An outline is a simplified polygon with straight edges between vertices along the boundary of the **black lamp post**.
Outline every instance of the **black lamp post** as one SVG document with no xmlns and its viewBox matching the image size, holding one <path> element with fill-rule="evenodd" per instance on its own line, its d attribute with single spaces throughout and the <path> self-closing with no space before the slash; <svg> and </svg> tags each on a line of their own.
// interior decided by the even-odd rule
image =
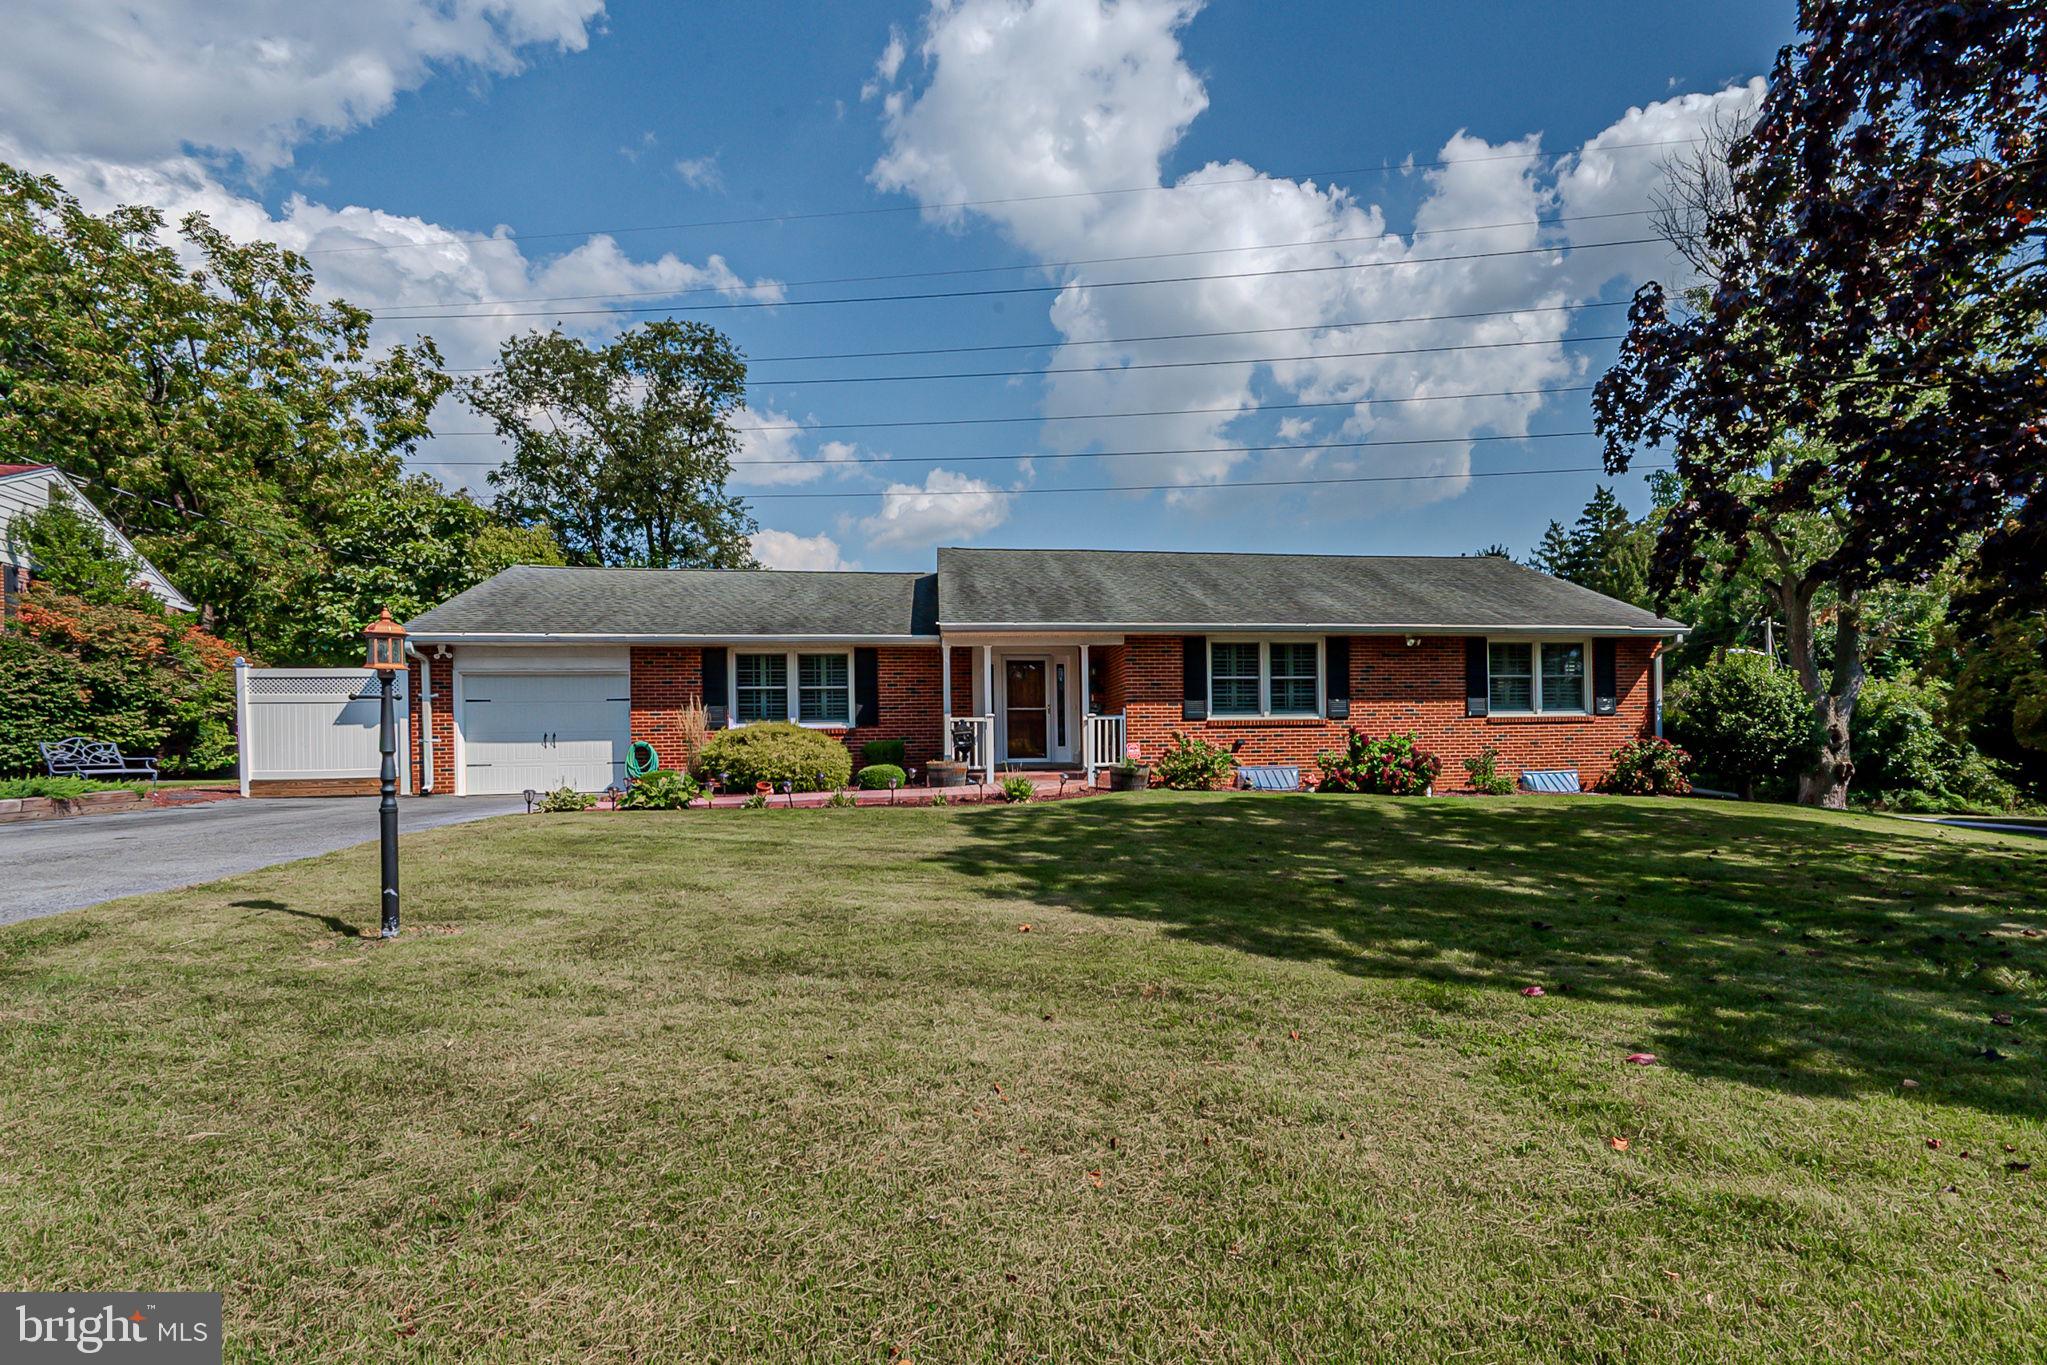
<svg viewBox="0 0 2047 1365">
<path fill-rule="evenodd" d="M 368 666 L 379 674 L 381 704 L 380 725 L 381 781 L 379 813 L 381 848 L 381 938 L 392 939 L 398 937 L 400 924 L 397 837 L 397 778 L 393 699 L 393 685 L 396 674 L 405 666 L 403 656 L 405 629 L 391 617 L 387 607 L 365 631 L 368 642 Z"/>
</svg>

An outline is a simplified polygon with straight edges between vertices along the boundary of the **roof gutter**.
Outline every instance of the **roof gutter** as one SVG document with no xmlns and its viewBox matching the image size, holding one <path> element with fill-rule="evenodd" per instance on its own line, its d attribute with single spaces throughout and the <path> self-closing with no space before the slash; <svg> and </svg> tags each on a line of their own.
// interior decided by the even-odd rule
<svg viewBox="0 0 2047 1365">
<path fill-rule="evenodd" d="M 662 634 L 541 632 L 529 633 L 501 632 L 458 632 L 425 630 L 408 632 L 408 639 L 415 644 L 526 645 L 566 644 L 665 645 L 723 645 L 736 643 L 938 646 L 938 635 L 810 634 L 751 634 L 742 632 Z"/>
<path fill-rule="evenodd" d="M 1249 633 L 1293 633 L 1373 635 L 1465 635 L 1497 633 L 1666 637 L 1681 635 L 1691 627 L 1675 622 L 1650 626 L 1623 626 L 1592 624 L 1456 623 L 1312 623 L 1208 622 L 1204 623 L 1116 622 L 1060 623 L 1053 622 L 940 622 L 941 632 L 1107 632 L 1172 634 Z"/>
</svg>

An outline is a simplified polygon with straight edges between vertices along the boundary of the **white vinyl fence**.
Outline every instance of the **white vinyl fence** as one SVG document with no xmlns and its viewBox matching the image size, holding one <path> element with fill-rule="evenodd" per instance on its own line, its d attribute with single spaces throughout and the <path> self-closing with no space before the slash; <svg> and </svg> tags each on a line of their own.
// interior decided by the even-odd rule
<svg viewBox="0 0 2047 1365">
<path fill-rule="evenodd" d="M 367 668 L 266 669 L 237 664 L 236 674 L 240 788 L 246 797 L 253 782 L 378 778 L 380 774 L 380 694 L 377 673 Z M 394 720 L 400 790 L 409 793 L 407 678 L 402 672 L 394 680 Z"/>
</svg>

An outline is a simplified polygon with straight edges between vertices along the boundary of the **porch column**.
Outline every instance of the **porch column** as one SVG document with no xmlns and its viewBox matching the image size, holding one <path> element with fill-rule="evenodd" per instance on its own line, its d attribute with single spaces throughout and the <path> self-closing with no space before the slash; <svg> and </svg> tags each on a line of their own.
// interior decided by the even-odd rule
<svg viewBox="0 0 2047 1365">
<path fill-rule="evenodd" d="M 952 648 L 950 642 L 941 642 L 941 664 L 942 672 L 941 681 L 942 709 L 945 716 L 950 717 L 953 711 L 952 698 L 952 668 L 951 664 Z"/>
<path fill-rule="evenodd" d="M 993 752 L 994 726 L 993 717 L 995 710 L 993 698 L 993 681 L 992 644 L 981 645 L 983 664 L 983 714 L 991 719 L 985 731 L 986 747 L 984 755 L 984 780 L 992 781 L 994 757 Z"/>
<path fill-rule="evenodd" d="M 1081 702 L 1081 729 L 1083 769 L 1086 783 L 1092 784 L 1094 775 L 1093 732 L 1090 688 L 1089 645 L 1083 641 L 1079 647 L 1079 690 Z"/>
<path fill-rule="evenodd" d="M 1659 641 L 1652 654 L 1652 685 L 1651 704 L 1653 712 L 1653 732 L 1655 737 L 1659 739 L 1663 738 L 1663 645 Z"/>
</svg>

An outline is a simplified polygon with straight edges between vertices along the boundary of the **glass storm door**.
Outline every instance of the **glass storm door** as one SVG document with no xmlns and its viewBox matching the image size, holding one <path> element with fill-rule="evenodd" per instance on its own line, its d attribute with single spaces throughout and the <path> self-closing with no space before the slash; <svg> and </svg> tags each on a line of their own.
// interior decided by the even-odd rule
<svg viewBox="0 0 2047 1365">
<path fill-rule="evenodd" d="M 1042 659 L 1008 659 L 1004 666 L 1006 757 L 1015 760 L 1037 760 L 1049 757 L 1048 743 L 1050 708 L 1046 661 Z"/>
</svg>

